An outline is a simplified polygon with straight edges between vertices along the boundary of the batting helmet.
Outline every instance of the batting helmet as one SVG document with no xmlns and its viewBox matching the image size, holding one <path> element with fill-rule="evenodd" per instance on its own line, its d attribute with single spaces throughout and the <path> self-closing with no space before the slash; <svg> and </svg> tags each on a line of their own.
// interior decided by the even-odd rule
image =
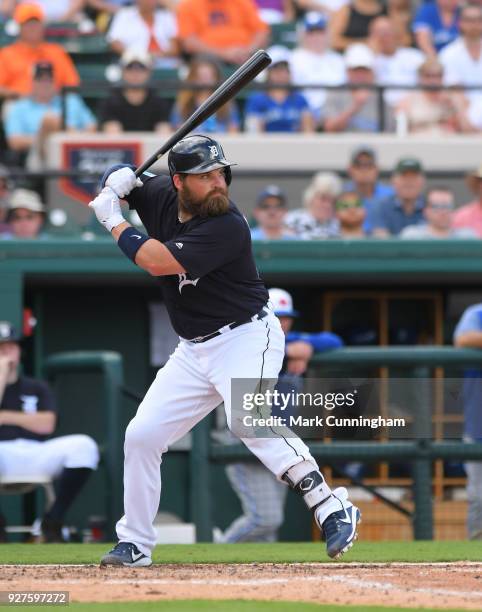
<svg viewBox="0 0 482 612">
<path fill-rule="evenodd" d="M 234 164 L 226 159 L 221 145 L 216 141 L 204 135 L 193 135 L 186 137 L 178 142 L 170 151 L 168 157 L 168 164 L 171 177 L 176 173 L 189 174 L 200 174 L 220 168 L 225 168 L 225 177 L 227 185 L 231 184 L 232 176 L 230 166 Z"/>
</svg>

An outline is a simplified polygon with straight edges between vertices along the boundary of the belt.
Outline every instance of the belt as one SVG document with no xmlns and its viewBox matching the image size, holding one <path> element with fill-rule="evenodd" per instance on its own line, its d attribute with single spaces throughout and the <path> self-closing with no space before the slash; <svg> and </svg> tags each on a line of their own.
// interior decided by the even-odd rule
<svg viewBox="0 0 482 612">
<path fill-rule="evenodd" d="M 233 322 L 229 324 L 224 326 L 218 330 L 207 335 L 198 337 L 188 340 L 188 342 L 195 343 L 202 343 L 227 332 L 240 326 L 254 321 L 263 319 L 268 315 L 269 311 L 267 307 L 263 307 L 258 313 L 248 319 L 241 321 L 237 322 Z"/>
</svg>

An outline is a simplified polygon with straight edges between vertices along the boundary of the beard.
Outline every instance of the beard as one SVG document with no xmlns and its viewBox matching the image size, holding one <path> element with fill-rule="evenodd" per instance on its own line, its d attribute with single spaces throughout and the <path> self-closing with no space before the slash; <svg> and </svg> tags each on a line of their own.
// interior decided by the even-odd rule
<svg viewBox="0 0 482 612">
<path fill-rule="evenodd" d="M 202 218 L 213 217 L 219 216 L 225 214 L 229 209 L 228 189 L 215 189 L 208 193 L 205 197 L 201 198 L 196 197 L 186 184 L 184 183 L 182 190 L 178 192 L 178 198 L 180 211 L 192 215 L 196 215 Z"/>
</svg>

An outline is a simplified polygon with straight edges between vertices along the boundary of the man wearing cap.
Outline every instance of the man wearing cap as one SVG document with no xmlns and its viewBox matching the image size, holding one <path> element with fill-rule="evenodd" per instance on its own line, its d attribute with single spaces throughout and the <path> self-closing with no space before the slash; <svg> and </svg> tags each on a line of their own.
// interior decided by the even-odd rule
<svg viewBox="0 0 482 612">
<path fill-rule="evenodd" d="M 478 168 L 471 172 L 467 177 L 467 184 L 469 188 L 475 196 L 474 200 L 458 208 L 454 214 L 452 224 L 454 228 L 470 228 L 476 233 L 478 237 L 482 238 L 482 163 Z"/>
<path fill-rule="evenodd" d="M 288 87 L 291 83 L 291 78 L 289 65 L 290 53 L 285 47 L 277 45 L 267 50 L 272 60 L 267 70 L 267 76 L 266 83 L 274 87 L 265 91 L 253 92 L 247 99 L 245 109 L 245 127 L 248 132 L 314 132 L 314 122 L 312 113 L 304 96 L 296 91 L 291 91 Z"/>
<path fill-rule="evenodd" d="M 56 85 L 54 64 L 50 62 L 40 62 L 34 65 L 32 85 L 30 95 L 22 97 L 11 104 L 7 112 L 5 122 L 5 131 L 9 147 L 21 157 L 25 158 L 28 154 L 32 156 L 27 165 L 32 170 L 38 170 L 44 166 L 46 152 L 45 147 L 47 139 L 53 132 L 59 131 L 62 127 L 62 101 Z M 65 99 L 65 118 L 67 131 L 80 131 L 93 132 L 96 128 L 96 119 L 78 94 L 68 93 Z"/>
<path fill-rule="evenodd" d="M 299 44 L 292 52 L 289 61 L 293 85 L 303 86 L 312 84 L 323 85 L 340 85 L 346 82 L 346 73 L 345 64 L 342 56 L 329 48 L 327 30 L 328 20 L 322 13 L 314 12 L 308 12 L 304 18 Z M 319 88 L 315 89 L 304 89 L 303 93 L 315 117 L 319 117 L 323 106 L 326 100 L 326 90 Z"/>
<path fill-rule="evenodd" d="M 378 103 L 376 92 L 362 86 L 375 84 L 374 65 L 374 53 L 367 45 L 360 43 L 354 43 L 348 48 L 345 54 L 345 63 L 347 71 L 347 83 L 359 87 L 341 91 L 330 91 L 322 114 L 321 125 L 326 132 L 379 132 L 382 127 L 379 115 Z M 393 120 L 388 109 L 386 109 L 386 126 L 388 131 L 393 130 Z"/>
<path fill-rule="evenodd" d="M 398 236 L 405 227 L 425 223 L 424 209 L 425 199 L 423 192 L 425 184 L 425 179 L 422 165 L 418 159 L 406 157 L 399 160 L 395 167 L 392 180 L 395 193 L 384 200 L 380 201 L 375 207 L 370 221 L 373 228 L 373 236 L 383 238 L 391 236 Z"/>
<path fill-rule="evenodd" d="M 294 239 L 295 235 L 285 228 L 284 221 L 287 210 L 286 194 L 276 185 L 268 185 L 259 193 L 253 213 L 257 226 L 251 230 L 251 238 L 254 240 L 279 240 Z"/>
<path fill-rule="evenodd" d="M 67 511 L 92 473 L 97 467 L 99 456 L 97 445 L 93 439 L 85 435 L 71 435 L 48 439 L 55 429 L 57 410 L 54 398 L 48 385 L 40 380 L 29 378 L 19 373 L 21 355 L 19 335 L 9 322 L 0 320 L 0 473 L 4 476 L 47 475 L 58 479 L 56 500 L 43 517 L 42 530 L 44 542 L 63 542 L 61 528 Z M 5 539 L 5 531 L 0 528 L 0 539 Z M 5 521 L 0 519 L 0 526 Z"/>
<path fill-rule="evenodd" d="M 170 106 L 166 99 L 160 97 L 148 86 L 152 73 L 152 59 L 149 53 L 134 48 L 124 51 L 119 64 L 122 70 L 122 82 L 124 86 L 122 89 L 115 88 L 107 99 L 101 105 L 99 113 L 102 130 L 109 133 L 119 133 L 123 131 L 132 131 L 167 132 L 169 128 L 169 118 Z"/>
<path fill-rule="evenodd" d="M 355 191 L 361 199 L 366 212 L 366 216 L 364 224 L 364 229 L 368 234 L 372 232 L 371 219 L 374 209 L 378 202 L 391 196 L 394 192 L 393 186 L 385 184 L 378 180 L 379 170 L 376 153 L 373 148 L 363 145 L 353 150 L 351 154 L 350 161 L 347 171 L 350 179 L 344 186 L 345 191 Z"/>
<path fill-rule="evenodd" d="M 238 462 L 226 466 L 226 474 L 241 503 L 243 514 L 234 521 L 217 541 L 226 543 L 247 542 L 272 542 L 277 540 L 277 533 L 284 520 L 284 505 L 288 487 L 280 481 L 259 462 Z M 270 301 L 273 305 L 274 312 L 279 319 L 285 336 L 285 359 L 275 388 L 288 396 L 293 392 L 301 392 L 303 385 L 302 378 L 307 369 L 309 361 L 314 352 L 321 352 L 341 347 L 344 343 L 337 335 L 327 332 L 313 333 L 291 332 L 294 320 L 300 314 L 294 309 L 292 297 L 285 289 L 273 288 L 269 290 Z M 294 406 L 288 405 L 283 411 L 284 416 L 293 414 Z"/>
<path fill-rule="evenodd" d="M 13 191 L 9 200 L 7 216 L 8 230 L 0 235 L 0 239 L 34 239 L 42 237 L 42 230 L 44 225 L 46 212 L 45 207 L 37 193 L 26 189 L 20 188 Z"/>
<path fill-rule="evenodd" d="M 22 95 L 27 95 L 32 91 L 33 67 L 39 62 L 50 62 L 53 67 L 56 88 L 59 89 L 65 86 L 78 86 L 80 81 L 77 71 L 70 57 L 60 45 L 45 41 L 44 13 L 39 5 L 32 3 L 18 4 L 14 12 L 14 20 L 21 26 L 18 38 L 15 42 L 0 49 L 0 97 L 16 97 Z"/>
</svg>

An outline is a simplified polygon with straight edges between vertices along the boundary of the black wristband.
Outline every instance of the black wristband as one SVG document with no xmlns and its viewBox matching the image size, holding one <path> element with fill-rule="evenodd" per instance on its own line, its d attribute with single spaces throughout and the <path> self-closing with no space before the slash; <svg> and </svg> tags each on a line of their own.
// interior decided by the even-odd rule
<svg viewBox="0 0 482 612">
<path fill-rule="evenodd" d="M 142 233 L 133 227 L 129 227 L 123 231 L 120 236 L 117 243 L 119 247 L 127 257 L 135 263 L 135 258 L 138 251 L 144 243 L 148 241 L 150 237 Z"/>
</svg>

